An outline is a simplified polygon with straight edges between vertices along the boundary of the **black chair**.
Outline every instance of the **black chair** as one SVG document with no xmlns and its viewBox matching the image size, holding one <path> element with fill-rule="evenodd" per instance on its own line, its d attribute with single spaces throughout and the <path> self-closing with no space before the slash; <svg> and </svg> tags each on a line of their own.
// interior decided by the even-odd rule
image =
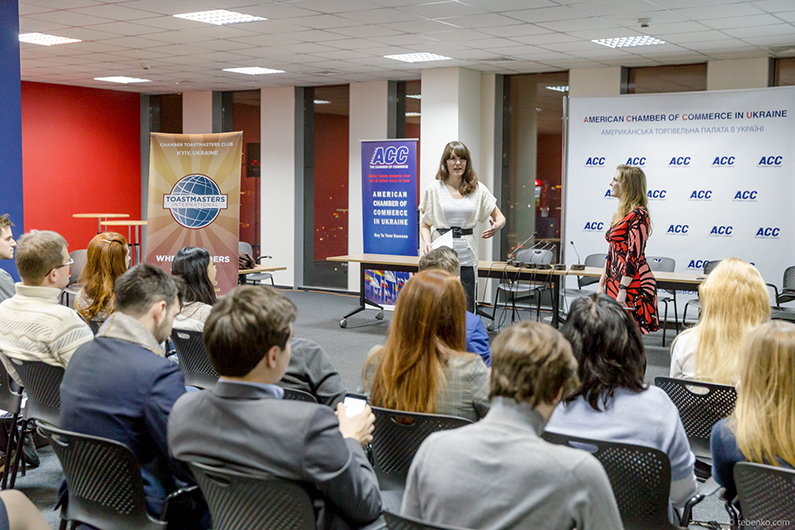
<svg viewBox="0 0 795 530">
<path fill-rule="evenodd" d="M 210 508 L 213 530 L 237 530 L 251 528 L 266 528 L 270 530 L 315 530 L 316 526 L 315 514 L 310 496 L 298 483 L 278 478 L 262 473 L 242 473 L 224 468 L 190 461 L 189 465 Z"/>
<path fill-rule="evenodd" d="M 547 289 L 546 279 L 550 270 L 538 270 L 538 276 L 539 282 L 524 282 L 511 280 L 498 284 L 496 292 L 491 320 L 495 321 L 496 314 L 499 304 L 500 292 L 506 293 L 507 299 L 505 303 L 506 308 L 510 302 L 511 312 L 511 324 L 518 315 L 516 301 L 535 299 L 536 303 L 536 319 L 540 319 L 541 293 Z M 554 256 L 553 250 L 547 249 L 528 248 L 519 251 L 515 258 L 518 262 L 530 264 L 550 265 Z"/>
<path fill-rule="evenodd" d="M 703 480 L 708 479 L 711 475 L 710 435 L 713 427 L 718 421 L 731 415 L 734 411 L 737 395 L 734 386 L 663 377 L 656 377 L 654 381 L 655 386 L 661 388 L 671 399 L 679 411 L 680 416 L 692 450 L 696 457 L 696 475 Z"/>
<path fill-rule="evenodd" d="M 664 304 L 664 314 L 662 324 L 663 333 L 662 340 L 662 346 L 665 348 L 668 308 L 669 301 L 673 303 L 675 323 L 675 330 L 678 335 L 680 328 L 678 317 L 676 295 L 676 290 L 665 290 L 665 295 L 661 297 L 658 294 L 658 302 Z M 659 256 L 651 256 L 646 258 L 651 271 L 668 272 L 675 272 L 676 261 L 672 258 Z"/>
<path fill-rule="evenodd" d="M 740 462 L 734 465 L 733 473 L 740 503 L 743 518 L 750 521 L 767 521 L 774 522 L 787 521 L 787 524 L 775 523 L 781 526 L 789 527 L 795 524 L 795 470 L 749 462 Z"/>
<path fill-rule="evenodd" d="M 688 300 L 685 306 L 683 314 L 682 326 L 684 327 L 686 324 L 686 320 L 687 310 L 689 306 L 694 306 L 700 313 L 700 308 L 701 306 L 699 298 Z M 710 273 L 722 260 L 713 260 L 705 263 L 703 272 L 705 276 L 710 274 Z"/>
<path fill-rule="evenodd" d="M 81 274 L 87 263 L 87 249 L 81 249 L 70 252 L 70 258 L 75 262 L 71 265 L 70 272 L 70 277 L 68 285 L 64 288 L 61 294 L 63 305 L 69 306 L 70 304 L 69 296 L 77 296 L 82 289 L 82 285 L 78 283 Z"/>
<path fill-rule="evenodd" d="M 406 412 L 372 407 L 375 419 L 372 447 L 374 466 L 381 490 L 403 490 L 411 463 L 422 442 L 432 433 L 461 427 L 472 423 L 469 419 L 442 415 Z"/>
<path fill-rule="evenodd" d="M 211 362 L 205 349 L 202 339 L 202 332 L 174 329 L 171 335 L 171 340 L 177 353 L 180 368 L 183 373 L 186 385 L 206 389 L 214 388 L 219 376 Z"/>
<path fill-rule="evenodd" d="M 160 520 L 153 519 L 146 511 L 142 477 L 138 461 L 130 449 L 123 444 L 109 439 L 66 431 L 37 421 L 38 432 L 48 440 L 63 468 L 69 492 L 67 505 L 62 510 L 61 530 L 65 530 L 67 521 L 83 523 L 102 529 L 127 530 L 166 530 L 167 504 L 175 497 L 196 487 L 175 492 L 168 497 Z"/>
<path fill-rule="evenodd" d="M 22 388 L 12 380 L 7 371 L 4 364 L 0 361 L 0 409 L 4 410 L 13 415 L 8 425 L 7 438 L 7 443 L 2 461 L 3 468 L 2 473 L 2 489 L 6 489 L 8 485 L 8 470 L 10 470 L 12 463 L 12 456 L 15 445 L 15 441 L 18 431 L 19 418 L 21 410 L 22 394 Z"/>
<path fill-rule="evenodd" d="M 447 525 L 435 524 L 427 522 L 411 517 L 394 513 L 390 511 L 384 511 L 383 514 L 388 530 L 466 530 L 460 527 L 455 527 Z"/>
<path fill-rule="evenodd" d="M 288 400 L 303 401 L 305 402 L 318 403 L 317 399 L 311 394 L 307 392 L 301 390 L 295 389 L 291 389 L 283 388 L 284 392 L 283 399 Z"/>
<path fill-rule="evenodd" d="M 775 293 L 776 309 L 783 310 L 780 304 L 790 302 L 795 300 L 795 266 L 787 267 L 784 272 L 781 291 L 773 284 L 768 283 L 767 285 L 773 288 Z"/>
</svg>

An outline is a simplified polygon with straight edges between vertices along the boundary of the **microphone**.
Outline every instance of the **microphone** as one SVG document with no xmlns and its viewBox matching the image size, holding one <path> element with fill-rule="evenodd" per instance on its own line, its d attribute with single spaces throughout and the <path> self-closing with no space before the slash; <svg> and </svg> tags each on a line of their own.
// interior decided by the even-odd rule
<svg viewBox="0 0 795 530">
<path fill-rule="evenodd" d="M 577 256 L 578 260 L 578 264 L 580 264 L 581 263 L 580 256 L 576 248 L 574 241 L 573 240 L 569 242 L 572 246 Z"/>
<path fill-rule="evenodd" d="M 530 239 L 534 238 L 538 231 L 534 231 L 529 237 L 520 244 L 510 253 L 508 257 L 510 261 L 514 259 L 518 251 L 524 247 L 522 246 L 530 240 Z"/>
</svg>

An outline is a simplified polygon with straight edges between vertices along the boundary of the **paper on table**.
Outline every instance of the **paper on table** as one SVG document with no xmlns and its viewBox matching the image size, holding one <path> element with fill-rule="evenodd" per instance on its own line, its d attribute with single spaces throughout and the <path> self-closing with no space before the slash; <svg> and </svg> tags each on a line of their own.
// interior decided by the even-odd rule
<svg viewBox="0 0 795 530">
<path fill-rule="evenodd" d="M 449 230 L 434 241 L 433 241 L 431 245 L 432 251 L 440 247 L 445 246 L 453 249 L 453 231 Z"/>
</svg>

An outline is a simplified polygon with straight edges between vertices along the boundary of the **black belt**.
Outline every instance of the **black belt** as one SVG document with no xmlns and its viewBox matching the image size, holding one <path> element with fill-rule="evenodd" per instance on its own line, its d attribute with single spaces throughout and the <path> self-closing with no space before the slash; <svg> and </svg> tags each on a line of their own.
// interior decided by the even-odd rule
<svg viewBox="0 0 795 530">
<path fill-rule="evenodd" d="M 453 238 L 460 238 L 466 235 L 473 235 L 473 229 L 469 228 L 465 229 L 460 227 L 452 227 L 450 228 L 442 228 L 437 230 L 440 234 L 444 234 L 452 230 L 453 234 Z"/>
</svg>

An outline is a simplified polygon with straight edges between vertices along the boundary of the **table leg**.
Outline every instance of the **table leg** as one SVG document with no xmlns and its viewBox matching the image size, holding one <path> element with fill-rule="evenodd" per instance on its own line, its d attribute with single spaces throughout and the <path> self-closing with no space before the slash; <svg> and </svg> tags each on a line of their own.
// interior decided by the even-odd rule
<svg viewBox="0 0 795 530">
<path fill-rule="evenodd" d="M 374 265 L 364 263 L 360 263 L 360 305 L 342 318 L 340 322 L 340 327 L 345 328 L 347 327 L 347 319 L 351 316 L 363 311 L 366 309 L 366 304 L 368 304 L 382 310 L 376 318 L 379 320 L 383 319 L 383 307 L 366 299 L 365 294 L 365 270 L 366 270 Z"/>
<path fill-rule="evenodd" d="M 140 234 L 139 230 L 140 226 L 136 224 L 135 228 L 136 254 L 136 265 L 141 262 L 141 257 L 142 251 L 140 241 Z"/>
<path fill-rule="evenodd" d="M 552 325 L 555 329 L 559 327 L 559 308 L 560 286 L 560 278 L 563 276 L 552 275 L 551 284 L 552 282 Z"/>
<path fill-rule="evenodd" d="M 102 233 L 102 228 L 101 224 L 102 222 L 102 218 L 98 218 L 98 234 Z"/>
</svg>

